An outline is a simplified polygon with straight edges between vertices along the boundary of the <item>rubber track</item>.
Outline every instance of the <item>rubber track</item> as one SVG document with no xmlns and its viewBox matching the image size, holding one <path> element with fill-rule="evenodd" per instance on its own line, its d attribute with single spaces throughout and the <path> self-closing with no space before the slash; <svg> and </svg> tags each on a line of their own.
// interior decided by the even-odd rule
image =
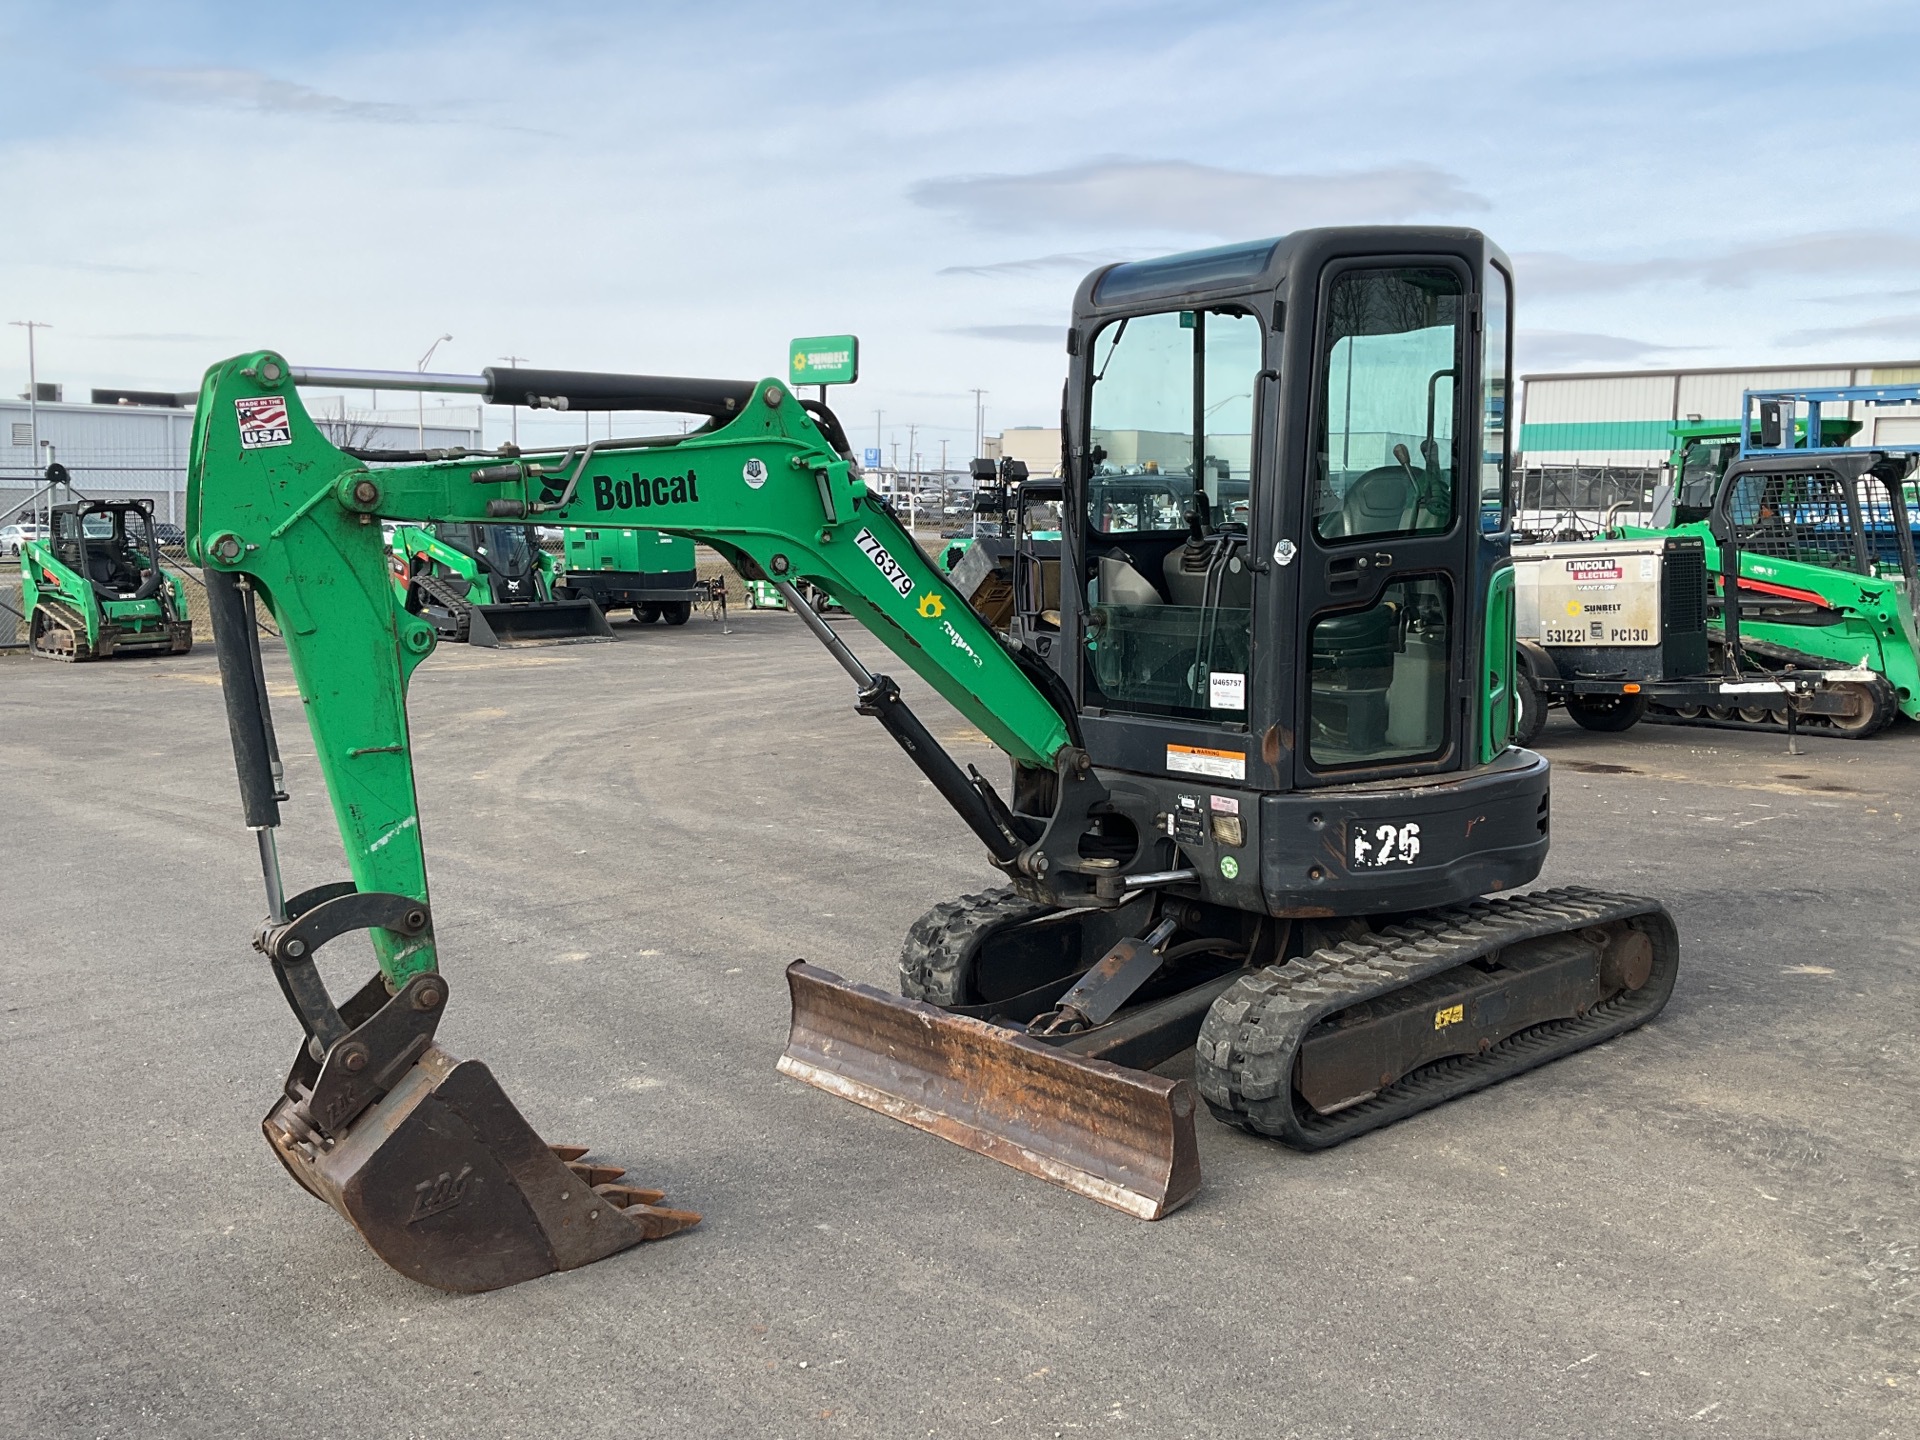
<svg viewBox="0 0 1920 1440">
<path fill-rule="evenodd" d="M 1433 911 L 1373 934 L 1257 971 L 1238 981 L 1216 1000 L 1204 1022 L 1195 1052 L 1195 1081 L 1218 1119 L 1302 1149 L 1323 1149 L 1600 1042 L 1640 1025 L 1664 1007 L 1673 987 L 1678 957 L 1677 935 L 1671 917 L 1657 901 L 1568 887 Z M 1638 920 L 1655 945 L 1654 969 L 1646 987 L 1606 1001 L 1578 1019 L 1552 1021 L 1517 1033 L 1480 1054 L 1450 1058 L 1423 1067 L 1369 1098 L 1330 1115 L 1320 1115 L 1294 1094 L 1293 1081 L 1297 1051 L 1317 1023 L 1341 1010 L 1486 956 L 1510 944 L 1621 920 Z"/>
<path fill-rule="evenodd" d="M 962 896 L 935 906 L 914 923 L 905 939 L 899 964 L 901 995 L 941 1006 L 965 1004 L 960 994 L 962 964 L 991 934 L 1007 926 L 1051 912 L 1055 907 L 1027 900 L 1006 886 Z"/>
<path fill-rule="evenodd" d="M 67 663 L 92 660 L 95 655 L 86 637 L 87 629 L 84 617 L 63 602 L 43 598 L 37 601 L 35 609 L 45 614 L 50 622 L 66 630 L 73 638 L 73 649 L 65 652 L 43 649 L 36 645 L 31 646 L 32 653 L 42 658 Z"/>
<path fill-rule="evenodd" d="M 468 642 L 473 606 L 459 591 L 466 589 L 463 581 L 458 586 L 424 569 L 410 581 L 433 601 L 447 611 L 452 618 L 455 628 L 452 638 L 455 643 Z"/>
<path fill-rule="evenodd" d="M 1877 675 L 1869 682 L 1842 682 L 1848 685 L 1857 685 L 1867 690 L 1873 702 L 1873 714 L 1868 725 L 1857 730 L 1835 727 L 1825 715 L 1803 715 L 1796 728 L 1798 733 L 1847 740 L 1869 739 L 1886 728 L 1898 717 L 1898 700 L 1894 687 L 1882 677 Z M 1787 733 L 1786 722 L 1770 720 L 1751 722 L 1734 715 L 1722 718 L 1703 713 L 1696 717 L 1683 716 L 1669 708 L 1650 703 L 1646 717 L 1649 722 L 1682 726 Z"/>
</svg>

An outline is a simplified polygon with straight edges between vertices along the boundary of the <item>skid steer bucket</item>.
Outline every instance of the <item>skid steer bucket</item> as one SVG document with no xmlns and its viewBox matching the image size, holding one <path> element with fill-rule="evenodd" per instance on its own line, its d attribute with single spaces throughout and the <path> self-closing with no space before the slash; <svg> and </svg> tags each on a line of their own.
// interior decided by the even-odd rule
<svg viewBox="0 0 1920 1440">
<path fill-rule="evenodd" d="M 587 639 L 615 639 L 614 633 L 601 609 L 590 598 L 474 606 L 470 614 L 469 643 L 480 646 Z"/>
<path fill-rule="evenodd" d="M 787 970 L 793 1004 L 789 1043 L 777 1066 L 783 1073 L 1137 1217 L 1157 1220 L 1192 1198 L 1201 1181 L 1195 1134 L 1196 1099 L 1191 1084 L 1060 1051 L 1000 1026 L 881 992 L 797 960 Z"/>
<path fill-rule="evenodd" d="M 526 1121 L 482 1062 L 458 1060 L 430 1040 L 430 1024 L 407 1022 L 425 996 L 436 1011 L 445 992 L 439 976 L 420 976 L 387 1003 L 378 979 L 340 1012 L 349 1022 L 366 1017 L 318 1063 L 304 1046 L 278 1101 L 262 1124 L 275 1154 L 301 1185 L 345 1216 L 379 1257 L 410 1279 L 454 1293 L 479 1293 L 591 1263 L 644 1241 L 659 1239 L 700 1222 L 699 1214 L 662 1207 L 663 1192 L 621 1184 L 623 1170 L 587 1161 L 587 1147 L 547 1145 Z"/>
</svg>

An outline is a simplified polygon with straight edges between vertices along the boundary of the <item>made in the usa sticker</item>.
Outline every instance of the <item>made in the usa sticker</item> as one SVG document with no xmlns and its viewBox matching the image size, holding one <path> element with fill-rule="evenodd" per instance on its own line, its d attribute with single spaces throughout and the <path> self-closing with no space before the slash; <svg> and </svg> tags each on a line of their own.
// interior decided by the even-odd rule
<svg viewBox="0 0 1920 1440">
<path fill-rule="evenodd" d="M 266 395 L 236 398 L 235 402 L 242 448 L 247 450 L 292 444 L 287 401 L 281 396 Z"/>
</svg>

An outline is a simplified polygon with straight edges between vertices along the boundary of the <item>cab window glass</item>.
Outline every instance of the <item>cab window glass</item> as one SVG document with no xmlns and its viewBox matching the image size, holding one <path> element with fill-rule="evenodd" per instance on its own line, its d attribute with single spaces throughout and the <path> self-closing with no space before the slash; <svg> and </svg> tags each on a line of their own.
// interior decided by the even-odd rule
<svg viewBox="0 0 1920 1440">
<path fill-rule="evenodd" d="M 1081 577 L 1088 603 L 1084 663 L 1090 703 L 1119 711 L 1244 722 L 1252 573 L 1247 550 L 1252 498 L 1253 394 L 1262 356 L 1263 330 L 1257 318 L 1236 310 L 1160 312 L 1109 323 L 1093 340 L 1087 485 L 1080 491 L 1088 571 Z"/>
<path fill-rule="evenodd" d="M 1324 540 L 1402 533 L 1433 533 L 1449 528 L 1456 512 L 1454 422 L 1463 285 L 1460 275 L 1443 267 L 1384 267 L 1343 271 L 1330 286 L 1318 360 L 1320 401 L 1315 418 L 1315 528 Z"/>
<path fill-rule="evenodd" d="M 1311 634 L 1308 757 L 1316 770 L 1373 766 L 1387 762 L 1436 757 L 1448 743 L 1448 663 L 1453 622 L 1452 589 L 1445 576 L 1402 579 L 1386 586 L 1377 602 L 1366 609 L 1329 614 L 1314 621 Z"/>
<path fill-rule="evenodd" d="M 1507 421 L 1509 393 L 1509 360 L 1511 303 L 1510 280 L 1501 268 L 1490 262 L 1484 267 L 1483 288 L 1482 441 L 1479 494 L 1482 529 L 1492 533 L 1505 529 L 1510 455 Z"/>
</svg>

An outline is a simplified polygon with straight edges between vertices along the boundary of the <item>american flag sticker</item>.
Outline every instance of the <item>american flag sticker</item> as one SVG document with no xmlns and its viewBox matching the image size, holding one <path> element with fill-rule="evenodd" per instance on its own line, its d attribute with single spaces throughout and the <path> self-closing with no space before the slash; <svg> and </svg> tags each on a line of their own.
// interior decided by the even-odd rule
<svg viewBox="0 0 1920 1440">
<path fill-rule="evenodd" d="M 286 400 L 280 396 L 237 397 L 235 404 L 238 418 L 241 446 L 247 450 L 292 444 Z"/>
</svg>

